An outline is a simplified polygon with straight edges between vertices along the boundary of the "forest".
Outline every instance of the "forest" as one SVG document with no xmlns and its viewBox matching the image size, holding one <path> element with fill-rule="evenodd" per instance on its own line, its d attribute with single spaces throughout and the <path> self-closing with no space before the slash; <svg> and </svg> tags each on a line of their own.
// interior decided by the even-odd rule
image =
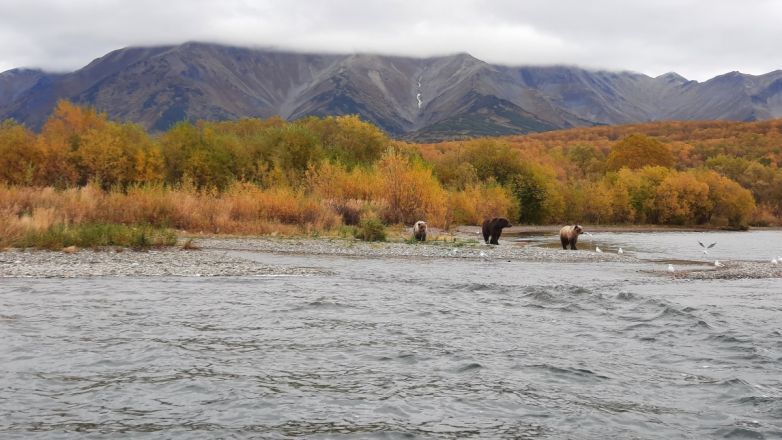
<svg viewBox="0 0 782 440">
<path fill-rule="evenodd" d="M 580 128 L 527 135 L 420 144 L 391 139 L 383 131 L 355 116 L 310 117 L 290 122 L 278 118 L 183 122 L 162 133 L 149 134 L 137 125 L 112 121 L 102 112 L 61 101 L 38 134 L 10 120 L 0 123 L 0 237 L 0 246 L 15 243 L 9 238 L 64 225 L 95 224 L 143 225 L 202 233 L 258 234 L 345 233 L 366 221 L 387 225 L 409 225 L 421 219 L 446 230 L 454 226 L 479 224 L 486 217 L 504 216 L 519 224 L 624 224 L 689 225 L 732 229 L 780 225 L 782 216 L 782 119 L 760 122 L 660 122 L 638 125 Z"/>
</svg>

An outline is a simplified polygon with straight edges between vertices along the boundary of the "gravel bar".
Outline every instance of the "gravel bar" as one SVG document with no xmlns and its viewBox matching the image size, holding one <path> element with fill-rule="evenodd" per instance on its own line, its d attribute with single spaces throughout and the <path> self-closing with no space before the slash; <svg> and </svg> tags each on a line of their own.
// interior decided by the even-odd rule
<svg viewBox="0 0 782 440">
<path fill-rule="evenodd" d="M 188 277 L 312 275 L 329 273 L 320 269 L 269 265 L 259 263 L 228 252 L 210 249 L 187 251 L 175 248 L 137 252 L 125 250 L 120 252 L 113 250 L 82 250 L 72 253 L 32 250 L 11 250 L 0 252 L 0 277 L 45 277 L 66 278 L 116 276 L 139 277 L 176 276 Z"/>
<path fill-rule="evenodd" d="M 139 252 L 111 250 L 81 250 L 74 253 L 13 249 L 0 252 L 0 277 L 61 277 L 120 276 L 224 276 L 319 275 L 329 273 L 318 268 L 263 264 L 242 256 L 257 253 L 308 255 L 327 255 L 362 258 L 394 258 L 499 260 L 562 263 L 622 263 L 655 266 L 654 270 L 639 269 L 650 274 L 680 279 L 782 278 L 782 265 L 776 266 L 769 263 L 741 261 L 725 262 L 724 267 L 710 267 L 704 262 L 691 262 L 685 265 L 677 265 L 677 271 L 673 276 L 666 271 L 667 264 L 639 259 L 629 254 L 599 253 L 590 250 L 566 251 L 556 248 L 501 242 L 499 246 L 492 246 L 471 240 L 448 242 L 437 241 L 422 243 L 394 242 L 366 242 L 350 239 L 328 238 L 285 238 L 264 236 L 260 237 L 217 237 L 197 238 L 192 241 L 201 249 L 187 251 L 177 248 Z"/>
</svg>

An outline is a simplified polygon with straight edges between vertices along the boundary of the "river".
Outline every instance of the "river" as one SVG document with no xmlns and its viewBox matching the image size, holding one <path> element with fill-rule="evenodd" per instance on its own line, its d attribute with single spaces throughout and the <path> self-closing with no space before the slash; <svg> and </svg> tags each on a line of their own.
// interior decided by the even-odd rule
<svg viewBox="0 0 782 440">
<path fill-rule="evenodd" d="M 569 263 L 306 256 L 237 252 L 248 258 L 277 264 L 328 269 L 323 275 L 250 277 L 127 277 L 0 279 L 0 438 L 408 438 L 693 439 L 716 438 L 782 438 L 782 283 L 779 279 L 694 281 L 677 280 L 643 271 L 643 263 Z M 634 253 L 632 241 L 595 233 L 602 247 L 625 244 Z M 720 237 L 715 253 L 730 241 Z M 651 249 L 650 256 L 672 258 Z"/>
</svg>

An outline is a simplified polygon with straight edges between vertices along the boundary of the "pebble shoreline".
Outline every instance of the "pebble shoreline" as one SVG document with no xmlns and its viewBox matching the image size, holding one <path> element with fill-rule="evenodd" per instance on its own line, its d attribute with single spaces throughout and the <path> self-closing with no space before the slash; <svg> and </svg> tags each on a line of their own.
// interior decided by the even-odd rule
<svg viewBox="0 0 782 440">
<path fill-rule="evenodd" d="M 588 250 L 572 251 L 536 246 L 521 246 L 508 243 L 492 246 L 470 240 L 420 243 L 394 242 L 372 243 L 349 239 L 326 238 L 228 237 L 208 237 L 193 240 L 200 250 L 183 250 L 177 247 L 139 252 L 124 250 L 83 250 L 73 253 L 11 249 L 0 252 L 0 277 L 55 277 L 62 278 L 116 276 L 151 277 L 162 276 L 223 276 L 320 275 L 329 273 L 318 268 L 263 264 L 248 258 L 242 258 L 242 254 L 261 253 L 307 255 L 327 255 L 366 258 L 395 258 L 505 260 L 563 263 L 609 263 L 649 264 L 649 262 L 627 254 L 599 253 Z M 725 263 L 724 267 L 716 268 L 696 263 L 679 269 L 675 275 L 676 279 L 782 278 L 782 267 L 760 262 L 735 261 Z M 653 263 L 656 268 L 642 271 L 659 276 L 671 276 L 660 263 Z"/>
</svg>

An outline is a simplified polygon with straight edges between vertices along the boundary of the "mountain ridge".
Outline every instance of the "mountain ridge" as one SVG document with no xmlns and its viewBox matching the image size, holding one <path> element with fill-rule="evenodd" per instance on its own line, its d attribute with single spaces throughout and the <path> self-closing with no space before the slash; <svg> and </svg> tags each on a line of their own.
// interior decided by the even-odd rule
<svg viewBox="0 0 782 440">
<path fill-rule="evenodd" d="M 627 71 L 590 70 L 567 65 L 541 66 L 509 66 L 489 64 L 466 53 L 423 58 L 370 54 L 315 54 L 190 42 L 177 45 L 123 48 L 111 52 L 70 73 L 50 73 L 37 69 L 14 69 L 0 73 L 0 119 L 12 118 L 33 128 L 40 128 L 59 99 L 96 107 L 114 119 L 135 122 L 152 131 L 162 131 L 181 120 L 280 116 L 286 119 L 356 113 L 396 137 L 431 140 L 499 134 L 515 134 L 582 126 L 623 124 L 661 120 L 759 120 L 782 117 L 782 70 L 755 76 L 732 71 L 703 82 L 689 80 L 672 71 L 655 77 Z"/>
</svg>

